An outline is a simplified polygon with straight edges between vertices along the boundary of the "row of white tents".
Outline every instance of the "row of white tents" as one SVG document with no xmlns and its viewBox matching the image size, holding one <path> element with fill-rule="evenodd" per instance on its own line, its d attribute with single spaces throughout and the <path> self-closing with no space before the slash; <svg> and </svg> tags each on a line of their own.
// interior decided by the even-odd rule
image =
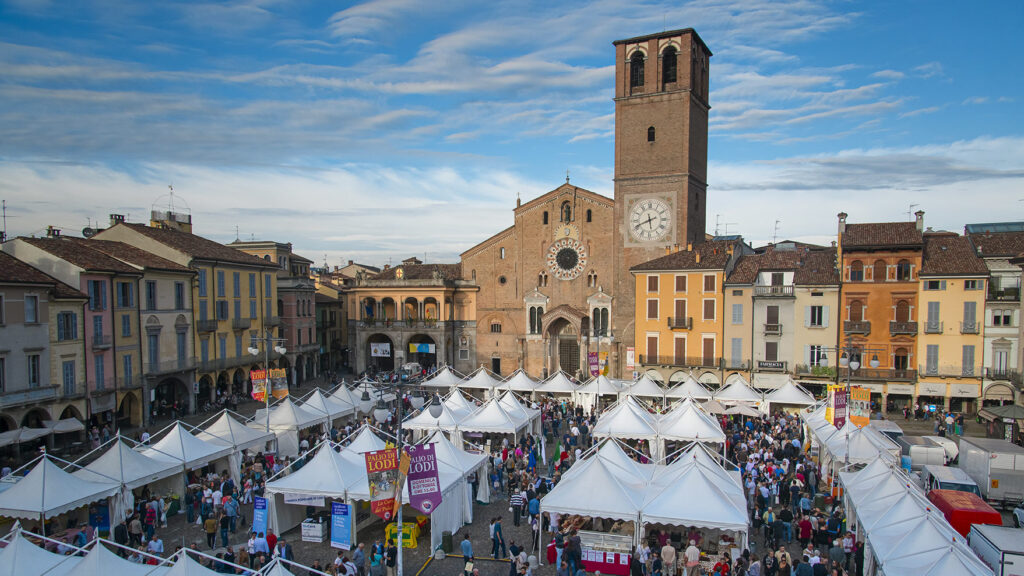
<svg viewBox="0 0 1024 576">
<path fill-rule="evenodd" d="M 677 403 L 669 410 L 662 414 L 655 413 L 635 398 L 628 395 L 601 414 L 592 431 L 593 436 L 597 438 L 616 438 L 626 440 L 643 440 L 649 442 L 652 455 L 656 461 L 665 456 L 665 441 L 686 442 L 699 442 L 720 444 L 723 452 L 726 440 L 726 436 L 718 421 L 692 398 L 687 398 Z"/>
<path fill-rule="evenodd" d="M 221 573 L 204 566 L 192 556 L 197 552 L 183 550 L 167 558 L 146 555 L 145 559 L 154 559 L 157 565 L 135 563 L 114 553 L 118 546 L 109 540 L 96 539 L 80 549 L 72 548 L 74 555 L 64 555 L 49 551 L 35 542 L 48 543 L 52 547 L 57 543 L 16 527 L 0 541 L 0 576 L 214 576 Z M 291 576 L 317 573 L 306 567 L 279 559 L 275 559 L 258 573 L 262 576 Z M 248 573 L 248 567 L 232 565 L 232 574 L 236 568 L 244 568 Z M 211 559 L 208 555 L 197 553 L 201 557 Z"/>
<path fill-rule="evenodd" d="M 441 415 L 436 419 L 425 409 L 403 421 L 403 429 L 417 430 L 423 433 L 438 429 L 451 434 L 455 440 L 459 442 L 462 433 L 501 434 L 509 434 L 517 437 L 521 434 L 527 432 L 537 435 L 541 433 L 540 411 L 524 404 L 510 391 L 490 398 L 479 406 L 465 397 L 459 389 L 455 389 L 443 399 Z"/>
<path fill-rule="evenodd" d="M 817 448 L 821 469 L 829 481 L 841 485 L 849 527 L 865 545 L 865 574 L 893 576 L 908 574 L 927 576 L 988 576 L 993 574 L 992 570 L 979 560 L 966 541 L 927 499 L 919 487 L 900 466 L 900 449 L 894 442 L 871 426 L 859 428 L 848 421 L 842 428 L 838 429 L 826 420 L 824 405 L 801 413 L 812 449 Z"/>
</svg>

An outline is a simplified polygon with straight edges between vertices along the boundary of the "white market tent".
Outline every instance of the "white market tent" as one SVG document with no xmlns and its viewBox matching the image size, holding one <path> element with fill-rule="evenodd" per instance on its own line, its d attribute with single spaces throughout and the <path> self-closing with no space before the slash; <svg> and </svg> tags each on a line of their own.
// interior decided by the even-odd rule
<svg viewBox="0 0 1024 576">
<path fill-rule="evenodd" d="M 477 409 L 476 404 L 472 402 L 464 396 L 462 392 L 455 388 L 447 397 L 442 400 L 442 403 L 454 412 L 458 413 L 461 412 L 465 415 L 468 415 Z"/>
<path fill-rule="evenodd" d="M 590 380 L 577 389 L 577 394 L 587 394 L 616 395 L 628 389 L 631 381 L 615 379 L 610 379 L 606 376 L 602 374 Z"/>
<path fill-rule="evenodd" d="M 30 541 L 22 535 L 20 530 L 16 528 L 16 532 L 11 537 L 7 544 L 0 552 L 0 576 L 23 576 L 43 573 L 63 563 L 77 564 L 78 558 L 59 555 L 48 551 Z"/>
<path fill-rule="evenodd" d="M 0 447 L 28 442 L 35 440 L 53 433 L 53 430 L 49 428 L 27 428 L 20 428 L 0 433 Z"/>
<path fill-rule="evenodd" d="M 420 383 L 421 386 L 438 388 L 448 390 L 456 387 L 464 381 L 462 377 L 457 375 L 450 367 L 444 366 L 427 379 Z"/>
<path fill-rule="evenodd" d="M 516 397 L 514 393 L 506 391 L 499 399 L 499 404 L 514 418 L 525 418 L 530 425 L 530 432 L 534 434 L 541 434 L 540 410 L 529 407 L 525 405 Z"/>
<path fill-rule="evenodd" d="M 460 422 L 468 416 L 468 413 L 461 411 L 456 412 L 449 407 L 446 403 L 442 402 L 441 407 L 442 412 L 439 417 L 434 418 L 425 407 L 417 414 L 405 420 L 402 425 L 403 429 L 416 430 L 420 431 L 441 430 L 448 432 L 454 432 L 457 428 Z"/>
<path fill-rule="evenodd" d="M 501 387 L 507 390 L 511 390 L 521 392 L 533 392 L 538 386 L 538 382 L 530 378 L 523 370 L 520 369 L 515 371 L 512 375 L 501 384 Z"/>
<path fill-rule="evenodd" d="M 278 441 L 278 454 L 285 456 L 296 456 L 299 452 L 299 431 L 322 425 L 328 421 L 328 415 L 322 412 L 309 410 L 298 405 L 287 397 L 270 409 L 270 430 L 276 434 Z M 265 429 L 266 415 L 266 409 L 258 409 L 252 421 L 247 424 L 250 428 Z"/>
<path fill-rule="evenodd" d="M 737 403 L 741 402 L 754 403 L 760 403 L 762 400 L 762 396 L 750 387 L 742 377 L 738 377 L 731 383 L 714 394 L 714 399 L 720 403 Z"/>
<path fill-rule="evenodd" d="M 358 454 L 381 450 L 387 448 L 387 443 L 373 432 L 373 428 L 368 425 L 363 425 L 354 433 L 354 437 L 351 441 L 345 448 L 347 452 Z"/>
<path fill-rule="evenodd" d="M 0 516 L 14 518 L 40 519 L 52 517 L 102 499 L 108 498 L 117 494 L 121 488 L 120 484 L 112 478 L 96 482 L 81 479 L 65 471 L 52 461 L 50 456 L 43 454 L 29 472 L 0 494 Z M 10 475 L 5 478 L 5 483 L 15 478 Z"/>
<path fill-rule="evenodd" d="M 738 404 L 725 410 L 723 414 L 730 415 L 740 415 L 750 417 L 758 417 L 762 415 L 758 410 L 746 404 Z"/>
<path fill-rule="evenodd" d="M 814 397 L 809 393 L 801 388 L 790 378 L 783 385 L 765 396 L 764 401 L 766 405 L 766 410 L 770 411 L 770 408 L 774 405 L 797 406 L 804 407 L 812 405 L 816 403 Z"/>
<path fill-rule="evenodd" d="M 536 387 L 536 392 L 556 394 L 571 394 L 579 389 L 564 372 L 560 370 Z"/>
<path fill-rule="evenodd" d="M 710 414 L 725 414 L 726 409 L 721 403 L 713 399 L 702 403 L 701 406 L 704 410 Z"/>
<path fill-rule="evenodd" d="M 64 418 L 66 419 L 54 420 L 45 420 L 42 422 L 45 427 L 51 430 L 54 434 L 80 432 L 86 429 L 85 425 L 79 420 L 75 418 Z"/>
<path fill-rule="evenodd" d="M 592 456 L 576 463 L 555 487 L 541 499 L 541 511 L 566 515 L 585 514 L 594 517 L 628 521 L 637 519 L 642 505 L 643 482 L 635 478 L 628 478 L 622 471 L 598 456 Z"/>
<path fill-rule="evenodd" d="M 158 567 L 150 565 L 135 563 L 119 556 L 107 548 L 98 541 L 93 541 L 91 548 L 83 558 L 73 557 L 74 562 L 66 562 L 62 563 L 51 570 L 45 571 L 46 576 L 157 576 L 165 574 L 170 568 L 163 566 Z"/>
<path fill-rule="evenodd" d="M 119 481 L 126 488 L 130 490 L 170 477 L 178 476 L 183 473 L 180 463 L 148 457 L 131 448 L 118 436 L 103 454 L 84 467 L 73 471 L 71 475 L 82 480 L 93 482 L 109 482 L 113 479 Z"/>
<path fill-rule="evenodd" d="M 367 378 L 357 382 L 355 387 L 351 392 L 361 399 L 363 391 L 368 393 L 369 397 L 375 402 L 380 399 L 386 402 L 393 402 L 397 397 L 394 393 L 386 390 L 380 390 L 373 385 L 377 383 Z"/>
<path fill-rule="evenodd" d="M 659 436 L 664 440 L 699 442 L 725 443 L 727 437 L 718 422 L 701 408 L 695 401 L 688 398 L 678 404 L 669 412 L 661 416 L 659 420 Z"/>
<path fill-rule="evenodd" d="M 713 397 L 712 393 L 708 390 L 690 375 L 687 375 L 685 379 L 677 385 L 667 391 L 665 395 L 669 398 L 692 398 L 698 400 L 709 400 Z"/>
<path fill-rule="evenodd" d="M 164 573 L 165 576 L 216 576 L 218 573 L 203 566 L 197 561 L 190 557 L 187 553 L 181 552 L 175 561 L 173 566 Z"/>
<path fill-rule="evenodd" d="M 626 396 L 599 416 L 598 420 L 593 429 L 592 436 L 599 438 L 610 437 L 615 438 L 644 440 L 655 441 L 658 436 L 658 421 L 657 416 L 653 415 L 632 396 Z"/>
<path fill-rule="evenodd" d="M 361 399 L 361 394 L 349 389 L 346 383 L 342 381 L 330 396 L 331 397 L 344 403 L 352 405 L 356 412 L 358 413 Z"/>
<path fill-rule="evenodd" d="M 482 367 L 477 370 L 467 379 L 463 383 L 458 384 L 458 388 L 469 389 L 480 389 L 490 391 L 497 387 L 501 386 L 502 382 L 496 378 L 486 369 Z"/>
<path fill-rule="evenodd" d="M 465 432 L 476 432 L 519 435 L 517 434 L 529 425 L 528 419 L 511 415 L 502 405 L 497 398 L 491 398 L 463 421 L 460 426 L 461 430 Z"/>
<path fill-rule="evenodd" d="M 215 444 L 230 446 L 236 451 L 251 449 L 262 450 L 268 442 L 273 441 L 274 437 L 273 432 L 267 432 L 263 429 L 258 429 L 246 426 L 234 418 L 225 410 L 220 417 L 204 429 L 194 435 L 201 440 Z"/>
<path fill-rule="evenodd" d="M 174 424 L 166 434 L 148 448 L 141 451 L 143 455 L 160 461 L 177 463 L 187 470 L 198 468 L 221 459 L 226 459 L 232 451 L 231 447 L 201 440 L 187 431 L 179 421 Z"/>
<path fill-rule="evenodd" d="M 323 395 L 325 394 L 318 388 L 306 397 L 300 407 L 316 412 L 327 414 L 330 422 L 340 418 L 354 414 L 356 410 L 354 405 L 331 396 Z"/>
<path fill-rule="evenodd" d="M 644 374 L 627 389 L 626 393 L 632 396 L 651 398 L 655 398 L 664 400 L 665 396 L 665 389 L 646 374 Z"/>
</svg>

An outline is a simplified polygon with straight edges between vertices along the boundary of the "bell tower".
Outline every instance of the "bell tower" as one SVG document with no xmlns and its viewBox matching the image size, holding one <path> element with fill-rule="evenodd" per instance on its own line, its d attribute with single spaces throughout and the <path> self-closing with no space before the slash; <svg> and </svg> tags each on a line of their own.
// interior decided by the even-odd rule
<svg viewBox="0 0 1024 576">
<path fill-rule="evenodd" d="M 613 327 L 622 375 L 626 377 L 625 348 L 634 342 L 634 280 L 629 271 L 631 267 L 675 250 L 702 243 L 705 239 L 707 174 L 709 63 L 712 53 L 693 29 L 682 29 L 615 41 L 615 139 L 614 228 L 616 282 Z"/>
</svg>

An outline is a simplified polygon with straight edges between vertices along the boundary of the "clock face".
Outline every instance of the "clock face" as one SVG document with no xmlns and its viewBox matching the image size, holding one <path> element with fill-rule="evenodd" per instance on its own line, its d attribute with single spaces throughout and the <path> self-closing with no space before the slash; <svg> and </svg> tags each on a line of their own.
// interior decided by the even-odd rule
<svg viewBox="0 0 1024 576">
<path fill-rule="evenodd" d="M 660 199 L 649 198 L 636 201 L 630 209 L 628 226 L 631 236 L 638 241 L 653 241 L 662 239 L 666 236 L 671 225 L 672 217 L 669 205 Z"/>
<path fill-rule="evenodd" d="M 563 238 L 555 241 L 549 248 L 547 255 L 547 265 L 553 276 L 561 280 L 572 280 L 581 274 L 586 265 L 586 253 L 584 245 L 578 240 L 571 238 Z"/>
</svg>

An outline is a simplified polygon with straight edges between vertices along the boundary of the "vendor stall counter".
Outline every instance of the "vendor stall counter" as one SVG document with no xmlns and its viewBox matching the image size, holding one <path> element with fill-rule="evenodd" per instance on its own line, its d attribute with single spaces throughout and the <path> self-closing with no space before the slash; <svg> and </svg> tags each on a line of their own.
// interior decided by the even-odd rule
<svg viewBox="0 0 1024 576">
<path fill-rule="evenodd" d="M 590 573 L 598 571 L 603 575 L 628 576 L 632 545 L 632 536 L 628 534 L 614 534 L 580 530 L 578 534 L 581 540 L 582 547 L 582 561 L 584 569 Z M 556 557 L 556 552 L 553 541 L 548 546 L 546 553 L 548 564 L 554 564 Z"/>
</svg>

